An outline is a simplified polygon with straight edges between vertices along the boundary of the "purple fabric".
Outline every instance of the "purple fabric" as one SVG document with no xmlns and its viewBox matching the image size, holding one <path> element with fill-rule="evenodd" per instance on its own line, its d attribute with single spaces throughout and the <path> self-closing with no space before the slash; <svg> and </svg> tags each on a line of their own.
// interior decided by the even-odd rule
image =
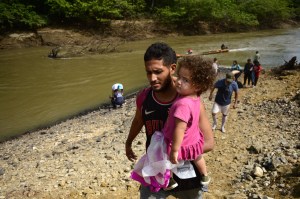
<svg viewBox="0 0 300 199">
<path fill-rule="evenodd" d="M 164 175 L 165 182 L 162 186 L 159 182 L 158 183 L 154 176 L 151 176 L 150 179 L 151 183 L 150 184 L 146 182 L 144 178 L 134 171 L 131 174 L 131 178 L 139 182 L 144 186 L 149 186 L 151 191 L 153 192 L 157 192 L 162 188 L 166 188 L 168 186 L 171 175 L 170 169 L 169 171 L 168 169 Z M 162 176 L 163 176 L 162 174 L 158 174 Z"/>
<path fill-rule="evenodd" d="M 146 154 L 142 156 L 139 160 L 135 165 L 134 169 L 131 174 L 131 178 L 139 182 L 144 186 L 149 186 L 152 192 L 158 192 L 162 188 L 167 187 L 171 176 L 171 169 L 178 165 L 173 164 L 168 160 L 168 156 L 166 152 L 166 146 L 162 132 L 156 131 L 151 138 L 151 142 L 148 149 Z"/>
</svg>

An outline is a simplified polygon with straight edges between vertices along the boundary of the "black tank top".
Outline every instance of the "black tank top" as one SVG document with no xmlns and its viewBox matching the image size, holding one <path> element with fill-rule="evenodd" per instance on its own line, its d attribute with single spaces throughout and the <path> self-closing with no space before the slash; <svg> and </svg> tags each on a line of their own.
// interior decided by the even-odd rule
<svg viewBox="0 0 300 199">
<path fill-rule="evenodd" d="M 146 143 L 146 147 L 147 149 L 150 144 L 151 137 L 155 131 L 161 131 L 166 121 L 168 116 L 169 110 L 174 100 L 170 102 L 166 103 L 162 103 L 155 99 L 154 96 L 152 89 L 148 92 L 148 93 L 143 103 L 142 108 L 142 115 L 146 132 L 147 138 Z"/>
</svg>

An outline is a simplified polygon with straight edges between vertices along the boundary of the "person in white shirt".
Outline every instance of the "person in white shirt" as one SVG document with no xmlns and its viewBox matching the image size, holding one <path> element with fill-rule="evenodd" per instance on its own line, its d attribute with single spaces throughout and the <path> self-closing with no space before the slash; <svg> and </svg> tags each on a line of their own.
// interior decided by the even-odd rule
<svg viewBox="0 0 300 199">
<path fill-rule="evenodd" d="M 254 54 L 253 63 L 255 61 L 259 61 L 260 60 L 260 56 L 259 51 L 256 51 L 255 56 Z"/>
<path fill-rule="evenodd" d="M 212 67 L 214 70 L 217 77 L 219 71 L 219 67 L 217 58 L 214 58 L 213 61 Z"/>
</svg>

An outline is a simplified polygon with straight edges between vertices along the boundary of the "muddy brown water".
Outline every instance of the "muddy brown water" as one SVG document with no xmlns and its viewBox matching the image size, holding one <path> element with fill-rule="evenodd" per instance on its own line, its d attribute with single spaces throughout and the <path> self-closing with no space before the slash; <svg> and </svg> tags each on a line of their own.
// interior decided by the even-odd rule
<svg viewBox="0 0 300 199">
<path fill-rule="evenodd" d="M 210 57 L 217 57 L 221 66 L 229 67 L 233 60 L 237 60 L 242 67 L 248 58 L 253 58 L 256 50 L 260 51 L 262 67 L 271 68 L 282 64 L 293 56 L 300 57 L 300 28 L 292 29 L 239 33 L 220 34 L 201 36 L 191 36 L 159 38 L 126 43 L 119 47 L 120 53 L 114 53 L 102 55 L 88 55 L 79 57 L 60 59 L 49 59 L 47 56 L 51 47 L 41 47 L 22 49 L 1 50 L 0 55 L 0 141 L 25 132 L 53 124 L 58 121 L 75 115 L 83 111 L 95 109 L 104 103 L 109 103 L 108 98 L 112 84 L 118 82 L 124 84 L 126 96 L 147 85 L 143 61 L 143 55 L 147 46 L 156 41 L 162 41 L 171 45 L 178 54 L 185 54 L 188 49 L 193 49 L 194 54 L 216 49 L 223 43 L 229 47 L 230 51 L 222 54 L 206 55 Z"/>
</svg>

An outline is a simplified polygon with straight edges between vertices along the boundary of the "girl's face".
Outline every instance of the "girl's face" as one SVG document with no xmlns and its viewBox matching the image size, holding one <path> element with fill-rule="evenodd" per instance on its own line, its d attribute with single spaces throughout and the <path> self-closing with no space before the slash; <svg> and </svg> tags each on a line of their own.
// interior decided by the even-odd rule
<svg viewBox="0 0 300 199">
<path fill-rule="evenodd" d="M 176 89 L 179 94 L 185 96 L 197 96 L 197 91 L 198 91 L 194 85 L 191 80 L 191 75 L 189 70 L 183 67 L 181 67 L 178 72 L 177 76 L 176 85 Z"/>
</svg>

